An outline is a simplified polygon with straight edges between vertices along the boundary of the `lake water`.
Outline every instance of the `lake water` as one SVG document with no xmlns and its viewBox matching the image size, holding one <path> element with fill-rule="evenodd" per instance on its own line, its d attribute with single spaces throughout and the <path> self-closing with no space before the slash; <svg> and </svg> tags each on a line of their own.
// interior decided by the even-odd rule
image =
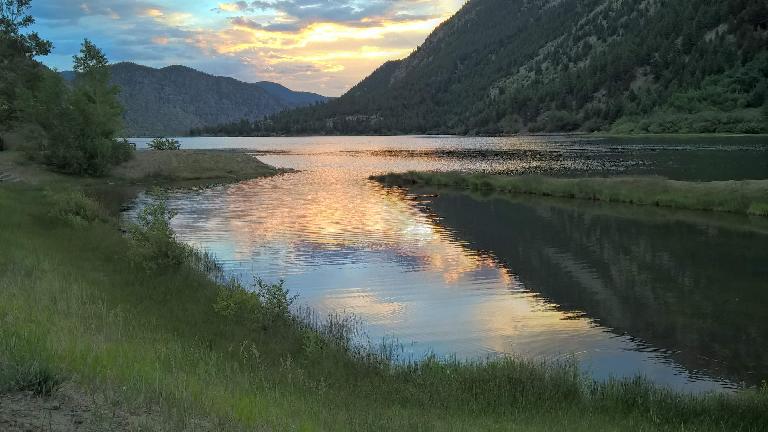
<svg viewBox="0 0 768 432">
<path fill-rule="evenodd" d="M 587 139 L 566 137 L 484 138 L 430 137 L 324 137 L 320 138 L 181 138 L 184 148 L 246 148 L 271 165 L 299 170 L 293 173 L 204 190 L 174 193 L 169 204 L 179 212 L 172 225 L 181 239 L 215 254 L 229 274 L 248 282 L 256 275 L 268 281 L 285 280 L 286 286 L 317 311 L 351 313 L 360 318 L 371 342 L 393 337 L 403 344 L 403 358 L 419 358 L 428 353 L 474 359 L 508 353 L 538 359 L 576 358 L 585 372 L 599 378 L 645 375 L 657 383 L 688 391 L 706 391 L 756 385 L 768 378 L 768 226 L 766 219 L 575 201 L 493 195 L 478 195 L 449 191 L 389 189 L 367 179 L 370 174 L 410 170 L 450 170 L 567 175 L 656 174 L 672 178 L 702 180 L 768 178 L 768 142 L 763 138 L 631 139 Z"/>
</svg>

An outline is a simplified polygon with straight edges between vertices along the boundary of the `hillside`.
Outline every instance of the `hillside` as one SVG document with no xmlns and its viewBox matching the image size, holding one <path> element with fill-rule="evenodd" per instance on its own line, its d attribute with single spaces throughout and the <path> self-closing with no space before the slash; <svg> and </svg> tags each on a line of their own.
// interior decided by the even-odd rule
<svg viewBox="0 0 768 432">
<path fill-rule="evenodd" d="M 214 76 L 183 66 L 172 66 L 156 69 L 131 63 L 118 63 L 111 66 L 112 82 L 121 88 L 120 100 L 125 108 L 124 119 L 127 134 L 131 136 L 166 136 L 187 134 L 191 128 L 243 119 L 254 120 L 279 111 L 326 101 L 325 97 L 313 93 L 295 92 L 275 83 L 268 82 L 246 83 L 227 77 Z M 70 74 L 65 73 L 64 77 L 71 78 Z"/>
<path fill-rule="evenodd" d="M 324 105 L 290 111 L 250 126 L 249 134 L 362 133 L 496 133 L 612 130 L 616 132 L 768 132 L 768 4 L 763 0 L 656 0 L 634 1 L 600 0 L 470 0 L 460 11 L 441 25 L 407 59 L 386 63 L 343 96 Z M 226 128 L 218 127 L 202 131 L 226 133 Z M 245 133 L 244 129 L 231 126 L 233 132 Z"/>
</svg>

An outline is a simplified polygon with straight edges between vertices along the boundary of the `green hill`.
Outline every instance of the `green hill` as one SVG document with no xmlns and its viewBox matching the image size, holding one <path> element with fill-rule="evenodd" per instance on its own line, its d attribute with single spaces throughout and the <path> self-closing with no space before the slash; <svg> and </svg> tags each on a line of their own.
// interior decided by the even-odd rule
<svg viewBox="0 0 768 432">
<path fill-rule="evenodd" d="M 125 62 L 110 65 L 111 81 L 120 87 L 119 100 L 125 108 L 124 121 L 127 134 L 131 136 L 169 136 L 185 134 L 192 128 L 243 119 L 256 120 L 280 111 L 326 101 L 325 97 L 312 93 L 296 92 L 272 82 L 246 83 L 232 78 L 209 75 L 191 68 L 176 65 L 158 69 Z M 70 80 L 73 76 L 70 72 L 62 75 Z"/>
<path fill-rule="evenodd" d="M 197 133 L 287 134 L 424 133 L 495 133 L 611 130 L 632 133 L 728 132 L 747 133 L 768 132 L 768 4 L 763 0 L 656 0 L 634 1 L 600 0 L 470 0 L 460 11 L 441 25 L 406 59 L 386 63 L 343 96 L 320 106 L 293 110 L 243 128 L 243 124 L 205 128 Z"/>
</svg>

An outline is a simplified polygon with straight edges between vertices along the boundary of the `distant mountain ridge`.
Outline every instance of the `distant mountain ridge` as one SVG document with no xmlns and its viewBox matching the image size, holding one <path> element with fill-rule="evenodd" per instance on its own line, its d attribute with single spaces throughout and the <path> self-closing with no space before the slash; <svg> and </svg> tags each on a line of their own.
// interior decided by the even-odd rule
<svg viewBox="0 0 768 432">
<path fill-rule="evenodd" d="M 174 65 L 158 69 L 127 62 L 110 65 L 112 82 L 121 88 L 119 98 L 125 108 L 124 119 L 126 134 L 130 136 L 166 136 L 187 134 L 191 129 L 207 125 L 239 121 L 243 119 L 253 121 L 283 110 L 324 102 L 328 98 L 314 93 L 293 91 L 277 83 L 267 82 L 247 83 L 228 77 L 215 76 L 184 66 Z M 64 72 L 63 76 L 69 80 L 73 77 L 72 72 Z"/>
<path fill-rule="evenodd" d="M 387 62 L 344 95 L 320 106 L 292 110 L 256 123 L 247 131 L 237 124 L 202 129 L 202 134 L 363 134 L 436 133 L 478 134 L 607 130 L 631 133 L 724 132 L 749 133 L 768 132 L 768 3 L 764 0 L 470 0 L 451 18 L 444 22 L 406 59 Z"/>
</svg>

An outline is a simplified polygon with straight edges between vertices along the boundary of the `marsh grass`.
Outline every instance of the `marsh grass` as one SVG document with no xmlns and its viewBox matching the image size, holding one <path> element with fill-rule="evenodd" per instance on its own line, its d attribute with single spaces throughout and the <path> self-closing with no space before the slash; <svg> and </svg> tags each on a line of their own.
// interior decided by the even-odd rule
<svg viewBox="0 0 768 432">
<path fill-rule="evenodd" d="M 768 216 L 768 180 L 754 180 L 699 182 L 678 181 L 657 177 L 564 178 L 557 178 L 537 176 L 507 176 L 501 175 L 424 172 L 409 172 L 402 174 L 389 174 L 370 178 L 384 184 L 401 186 L 418 185 L 459 188 L 477 191 L 491 191 L 633 204 L 694 210 L 718 211 L 760 216 Z"/>
<path fill-rule="evenodd" d="M 145 181 L 157 180 L 177 182 L 191 182 L 199 180 L 217 180 L 223 182 L 242 180 L 280 173 L 281 171 L 263 163 L 247 153 L 238 151 L 208 150 L 185 150 L 163 151 L 141 150 L 136 152 L 133 159 L 116 167 L 112 173 L 115 178 L 128 181 Z"/>
<path fill-rule="evenodd" d="M 94 220 L 78 228 L 49 212 L 52 198 L 32 187 L 0 188 L 0 358 L 0 388 L 37 388 L 42 392 L 62 381 L 72 381 L 118 406 L 161 413 L 166 430 L 218 429 L 234 430 L 530 430 L 764 430 L 768 424 L 768 389 L 702 396 L 684 395 L 656 388 L 643 379 L 594 382 L 581 375 L 573 362 L 549 363 L 512 358 L 471 362 L 432 357 L 419 361 L 391 362 L 386 348 L 378 352 L 354 345 L 355 325 L 342 317 L 314 317 L 312 312 L 296 313 L 278 320 L 270 319 L 258 294 L 234 282 L 223 283 L 223 276 L 212 277 L 203 269 L 217 270 L 206 257 L 161 271 L 137 271 L 131 263 L 132 240 L 120 234 L 114 221 Z"/>
</svg>

